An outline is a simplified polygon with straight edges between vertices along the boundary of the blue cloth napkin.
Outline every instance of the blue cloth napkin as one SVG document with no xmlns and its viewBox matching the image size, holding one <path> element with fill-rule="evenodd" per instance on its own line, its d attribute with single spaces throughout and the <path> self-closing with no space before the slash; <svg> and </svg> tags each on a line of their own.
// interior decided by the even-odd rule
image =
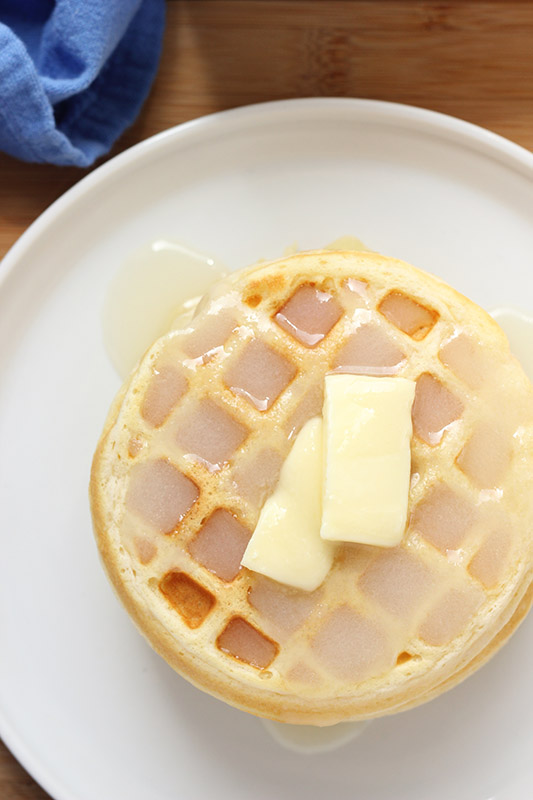
<svg viewBox="0 0 533 800">
<path fill-rule="evenodd" d="M 148 93 L 158 65 L 164 24 L 165 0 L 0 0 L 0 149 L 23 160 L 86 167 L 108 150 L 120 135 L 135 119 Z"/>
</svg>

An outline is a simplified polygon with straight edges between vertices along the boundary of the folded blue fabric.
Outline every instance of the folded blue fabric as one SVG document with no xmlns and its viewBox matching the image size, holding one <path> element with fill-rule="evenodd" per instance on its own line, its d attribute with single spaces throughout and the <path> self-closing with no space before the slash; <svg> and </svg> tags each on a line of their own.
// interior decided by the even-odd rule
<svg viewBox="0 0 533 800">
<path fill-rule="evenodd" d="M 68 165 L 87 166 L 108 150 L 120 135 L 135 119 L 149 91 L 158 65 L 164 24 L 165 0 L 0 0 L 0 149 L 23 160 Z"/>
</svg>

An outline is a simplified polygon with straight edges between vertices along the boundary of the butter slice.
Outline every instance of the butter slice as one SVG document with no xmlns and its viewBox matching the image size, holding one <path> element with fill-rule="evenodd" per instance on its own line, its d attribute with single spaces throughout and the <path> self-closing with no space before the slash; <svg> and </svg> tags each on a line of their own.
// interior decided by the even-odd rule
<svg viewBox="0 0 533 800">
<path fill-rule="evenodd" d="M 402 539 L 406 524 L 410 477 L 410 442 L 412 434 L 411 410 L 415 391 L 415 382 L 402 378 L 370 377 L 345 374 L 326 375 L 324 410 L 324 456 L 325 460 L 321 535 L 322 539 L 390 547 L 398 545 Z"/>
<path fill-rule="evenodd" d="M 323 425 L 319 416 L 308 421 L 299 433 L 281 470 L 279 482 L 274 492 L 265 502 L 256 527 L 242 558 L 242 565 L 284 584 L 311 591 L 318 587 L 330 569 L 336 547 L 320 538 L 323 453 L 322 448 Z"/>
</svg>

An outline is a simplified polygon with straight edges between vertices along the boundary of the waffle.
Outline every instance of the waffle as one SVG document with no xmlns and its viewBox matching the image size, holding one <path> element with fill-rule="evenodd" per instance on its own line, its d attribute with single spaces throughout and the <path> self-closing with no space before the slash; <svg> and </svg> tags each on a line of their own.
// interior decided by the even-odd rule
<svg viewBox="0 0 533 800">
<path fill-rule="evenodd" d="M 416 706 L 456 684 L 488 659 L 511 634 L 531 604 L 533 498 L 530 489 L 533 467 L 533 391 L 499 327 L 484 311 L 439 280 L 400 261 L 367 252 L 317 251 L 297 254 L 236 273 L 213 287 L 200 303 L 192 321 L 176 325 L 147 352 L 113 404 L 93 462 L 90 493 L 96 536 L 104 565 L 122 601 L 144 635 L 173 668 L 197 686 L 246 711 L 278 721 L 322 725 L 377 716 Z M 242 555 L 294 439 L 307 420 L 321 413 L 324 377 L 329 371 L 401 376 L 416 380 L 408 525 L 401 546 L 388 549 L 352 544 L 339 544 L 333 566 L 322 585 L 312 594 L 284 586 L 239 566 Z"/>
</svg>

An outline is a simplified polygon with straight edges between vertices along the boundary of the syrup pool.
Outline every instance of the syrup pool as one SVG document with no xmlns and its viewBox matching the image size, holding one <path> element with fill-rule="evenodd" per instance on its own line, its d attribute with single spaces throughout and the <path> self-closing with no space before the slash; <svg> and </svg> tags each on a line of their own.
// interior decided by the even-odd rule
<svg viewBox="0 0 533 800">
<path fill-rule="evenodd" d="M 204 294 L 211 284 L 226 274 L 223 264 L 218 260 L 178 242 L 161 239 L 152 242 L 133 252 L 120 267 L 110 283 L 103 311 L 103 331 L 105 345 L 110 358 L 119 375 L 123 378 L 127 376 L 150 345 L 170 327 L 171 323 L 183 314 L 184 323 L 196 307 L 198 296 Z"/>
<path fill-rule="evenodd" d="M 529 379 L 533 382 L 533 316 L 530 316 L 525 313 L 511 308 L 504 307 L 491 310 L 491 315 L 504 331 L 509 341 L 511 351 L 519 361 Z"/>
<path fill-rule="evenodd" d="M 302 725 L 294 725 L 267 720 L 262 720 L 263 725 L 275 741 L 289 750 L 306 755 L 311 755 L 333 751 L 347 744 L 362 734 L 365 728 L 369 725 L 371 721 L 343 722 L 327 727 L 321 727 Z"/>
</svg>

